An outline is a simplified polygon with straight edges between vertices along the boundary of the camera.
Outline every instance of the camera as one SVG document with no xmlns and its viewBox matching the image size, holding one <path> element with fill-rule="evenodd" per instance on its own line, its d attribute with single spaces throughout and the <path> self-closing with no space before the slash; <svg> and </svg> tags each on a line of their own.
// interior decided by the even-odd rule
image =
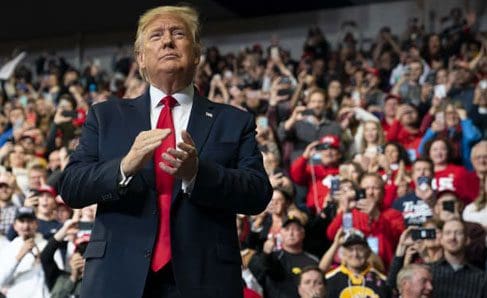
<svg viewBox="0 0 487 298">
<path fill-rule="evenodd" d="M 453 213 L 455 212 L 455 201 L 449 200 L 450 201 L 445 201 L 442 203 L 442 207 L 444 211 L 447 211 Z"/>
<path fill-rule="evenodd" d="M 77 118 L 77 111 L 63 111 L 61 112 L 62 116 L 72 118 Z"/>
<path fill-rule="evenodd" d="M 411 230 L 411 236 L 413 240 L 435 239 L 436 239 L 436 231 L 435 229 L 419 228 L 420 229 L 415 229 Z"/>
<path fill-rule="evenodd" d="M 357 200 L 365 199 L 366 197 L 366 190 L 364 188 L 360 188 L 356 190 L 356 196 Z"/>
</svg>

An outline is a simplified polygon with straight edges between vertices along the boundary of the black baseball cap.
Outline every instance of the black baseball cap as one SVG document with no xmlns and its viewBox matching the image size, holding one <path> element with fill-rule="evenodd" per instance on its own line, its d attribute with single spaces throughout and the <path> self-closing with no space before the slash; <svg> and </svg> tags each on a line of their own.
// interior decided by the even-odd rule
<svg viewBox="0 0 487 298">
<path fill-rule="evenodd" d="M 286 219 L 282 224 L 282 226 L 283 228 L 287 226 L 292 223 L 295 223 L 304 228 L 304 226 L 300 219 L 294 216 L 290 216 L 286 218 Z"/>
<path fill-rule="evenodd" d="M 33 220 L 37 219 L 35 213 L 34 209 L 30 207 L 20 207 L 17 211 L 15 218 L 15 220 L 27 219 L 31 219 Z"/>
<path fill-rule="evenodd" d="M 349 247 L 353 245 L 361 245 L 365 247 L 369 248 L 368 242 L 367 241 L 363 233 L 357 230 L 353 229 L 352 229 L 347 232 L 347 234 L 344 243 L 341 245 L 344 247 Z"/>
</svg>

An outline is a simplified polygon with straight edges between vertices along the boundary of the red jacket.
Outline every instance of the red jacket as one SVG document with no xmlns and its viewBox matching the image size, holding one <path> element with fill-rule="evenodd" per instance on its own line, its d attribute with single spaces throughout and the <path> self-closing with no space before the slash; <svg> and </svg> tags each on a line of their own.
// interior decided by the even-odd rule
<svg viewBox="0 0 487 298">
<path fill-rule="evenodd" d="M 337 167 L 328 167 L 321 164 L 322 163 L 311 166 L 308 162 L 309 160 L 301 156 L 292 163 L 290 170 L 290 178 L 297 184 L 305 186 L 308 186 L 308 192 L 306 198 L 306 206 L 312 210 L 321 210 L 324 200 L 328 194 L 331 184 L 330 179 L 334 176 L 338 176 L 339 171 Z M 313 170 L 315 179 L 313 181 Z M 316 196 L 316 202 L 315 199 L 315 194 Z"/>
<path fill-rule="evenodd" d="M 386 269 L 388 269 L 394 256 L 395 249 L 398 243 L 401 233 L 405 230 L 404 220 L 401 212 L 394 209 L 388 209 L 381 212 L 377 220 L 369 223 L 369 217 L 367 214 L 355 209 L 352 210 L 353 222 L 353 227 L 363 232 L 366 237 L 372 236 L 378 238 L 378 254 L 384 263 Z M 326 232 L 329 239 L 333 240 L 338 230 L 342 225 L 343 212 L 339 212 L 329 225 Z"/>
</svg>

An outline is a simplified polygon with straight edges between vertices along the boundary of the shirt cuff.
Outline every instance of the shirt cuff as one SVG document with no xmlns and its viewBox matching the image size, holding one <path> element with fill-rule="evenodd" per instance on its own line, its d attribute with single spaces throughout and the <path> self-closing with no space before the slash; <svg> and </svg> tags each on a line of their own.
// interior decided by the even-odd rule
<svg viewBox="0 0 487 298">
<path fill-rule="evenodd" d="M 182 180 L 182 189 L 184 193 L 190 195 L 192 193 L 194 186 L 197 174 L 197 172 L 192 179 L 190 181 Z"/>
<path fill-rule="evenodd" d="M 122 169 L 122 163 L 120 163 L 120 169 L 121 181 L 119 181 L 119 186 L 122 187 L 127 187 L 131 180 L 132 180 L 133 176 L 129 176 L 129 177 L 126 176 Z"/>
</svg>

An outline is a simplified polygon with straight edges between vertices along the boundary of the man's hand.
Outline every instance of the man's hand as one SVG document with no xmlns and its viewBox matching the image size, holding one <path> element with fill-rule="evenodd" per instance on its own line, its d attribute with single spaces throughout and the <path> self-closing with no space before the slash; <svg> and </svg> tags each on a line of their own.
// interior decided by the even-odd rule
<svg viewBox="0 0 487 298">
<path fill-rule="evenodd" d="M 180 150 L 177 150 L 173 148 L 169 148 L 167 152 L 162 153 L 162 159 L 167 163 L 161 162 L 159 165 L 162 170 L 172 175 L 185 181 L 190 181 L 196 176 L 198 167 L 198 155 L 196 147 L 190 135 L 187 131 L 183 130 L 181 134 L 183 142 L 178 143 L 177 146 Z"/>
<path fill-rule="evenodd" d="M 85 261 L 79 253 L 75 253 L 71 258 L 70 263 L 71 270 L 71 274 L 70 278 L 73 283 L 74 283 L 82 277 L 82 273 L 84 265 L 85 265 Z"/>
<path fill-rule="evenodd" d="M 127 176 L 132 176 L 146 164 L 152 157 L 153 152 L 170 133 L 172 131 L 169 129 L 154 129 L 147 131 L 143 131 L 139 133 L 134 142 L 130 150 L 126 156 L 122 160 L 122 169 L 123 173 Z"/>
<path fill-rule="evenodd" d="M 16 257 L 17 261 L 19 261 L 20 262 L 26 254 L 30 252 L 36 245 L 34 239 L 35 238 L 29 238 L 25 240 L 19 251 L 19 252 Z"/>
<path fill-rule="evenodd" d="M 54 235 L 55 240 L 59 242 L 65 240 L 63 239 L 67 236 L 76 234 L 79 230 L 78 225 L 79 220 L 73 219 L 69 219 L 65 221 L 63 225 Z"/>
</svg>

